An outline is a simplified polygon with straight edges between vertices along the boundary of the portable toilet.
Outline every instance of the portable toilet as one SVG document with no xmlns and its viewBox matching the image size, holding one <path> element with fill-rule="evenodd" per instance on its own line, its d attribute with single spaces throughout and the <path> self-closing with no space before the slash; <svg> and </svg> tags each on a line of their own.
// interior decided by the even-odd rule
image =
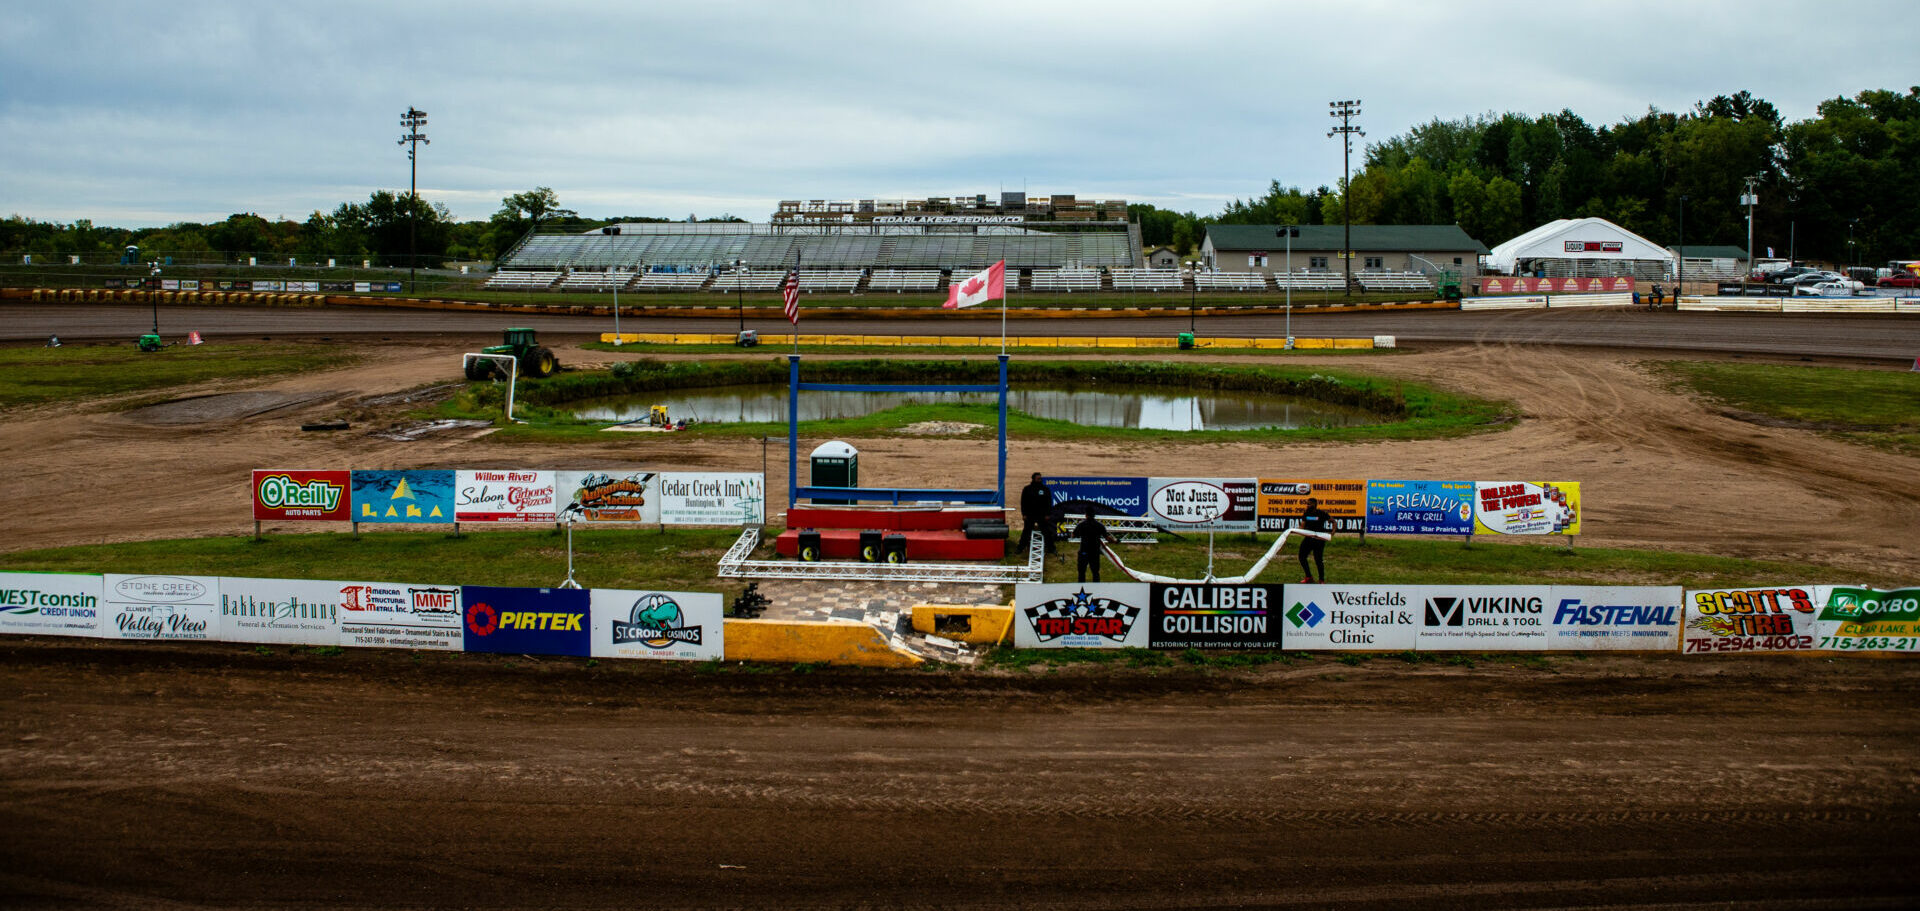
<svg viewBox="0 0 1920 911">
<path fill-rule="evenodd" d="M 836 440 L 823 443 L 810 453 L 810 487 L 836 487 L 853 488 L 858 487 L 858 451 L 846 442 Z M 817 499 L 813 501 L 818 504 L 850 504 L 855 501 L 835 499 Z"/>
</svg>

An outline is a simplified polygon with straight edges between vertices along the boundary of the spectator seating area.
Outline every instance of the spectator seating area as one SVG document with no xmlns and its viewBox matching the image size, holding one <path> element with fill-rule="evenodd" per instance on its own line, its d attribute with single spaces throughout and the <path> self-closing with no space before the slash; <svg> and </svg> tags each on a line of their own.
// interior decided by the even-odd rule
<svg viewBox="0 0 1920 911">
<path fill-rule="evenodd" d="M 1299 272 L 1275 272 L 1272 276 L 1276 290 L 1284 290 L 1290 287 L 1294 290 L 1344 291 L 1347 287 L 1343 273 L 1310 271 Z"/>
<path fill-rule="evenodd" d="M 874 270 L 868 281 L 868 290 L 873 291 L 893 291 L 897 293 L 906 291 L 929 292 L 938 290 L 942 282 L 942 274 L 937 270 Z"/>
<path fill-rule="evenodd" d="M 838 292 L 851 293 L 856 290 L 863 275 L 859 270 L 804 270 L 800 272 L 800 290 L 806 293 L 827 292 Z"/>
<path fill-rule="evenodd" d="M 693 291 L 703 289 L 711 277 L 710 273 L 704 271 L 694 272 L 643 272 L 634 287 L 637 291 Z"/>
<path fill-rule="evenodd" d="M 488 290 L 549 290 L 561 279 L 561 273 L 554 271 L 500 271 L 488 279 L 484 287 Z"/>
<path fill-rule="evenodd" d="M 1171 269 L 1112 269 L 1110 274 L 1114 291 L 1176 291 L 1185 289 L 1185 273 Z"/>
<path fill-rule="evenodd" d="M 1364 291 L 1413 291 L 1432 290 L 1434 286 L 1430 276 L 1420 272 L 1364 272 L 1356 274 L 1356 280 Z"/>
<path fill-rule="evenodd" d="M 1207 291 L 1265 291 L 1271 288 L 1264 273 L 1250 272 L 1200 272 L 1196 274 L 1196 290 Z"/>
<path fill-rule="evenodd" d="M 1058 269 L 1054 270 L 1034 270 L 1031 274 L 1031 290 L 1038 292 L 1056 292 L 1099 291 L 1102 287 L 1100 271 L 1091 269 Z"/>
<path fill-rule="evenodd" d="M 567 275 L 558 286 L 561 291 L 605 292 L 624 288 L 636 277 L 634 272 L 621 270 L 608 271 L 576 271 Z"/>
<path fill-rule="evenodd" d="M 722 273 L 714 278 L 709 290 L 738 292 L 751 291 L 773 291 L 780 287 L 786 274 L 781 271 L 741 271 Z"/>
<path fill-rule="evenodd" d="M 1138 260 L 1128 233 L 1117 232 L 856 234 L 806 233 L 682 233 L 564 234 L 531 236 L 503 260 L 501 268 L 514 271 L 623 268 L 642 269 L 658 265 L 693 268 L 731 268 L 736 262 L 756 271 L 791 268 L 797 260 L 801 268 L 977 271 L 1004 259 L 1011 269 L 1100 268 L 1132 268 Z"/>
</svg>

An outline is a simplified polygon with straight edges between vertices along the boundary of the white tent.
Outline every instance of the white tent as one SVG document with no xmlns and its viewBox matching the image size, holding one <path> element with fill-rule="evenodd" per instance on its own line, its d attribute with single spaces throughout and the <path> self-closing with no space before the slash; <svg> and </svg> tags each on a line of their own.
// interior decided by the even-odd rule
<svg viewBox="0 0 1920 911">
<path fill-rule="evenodd" d="M 1642 272 L 1670 274 L 1673 258 L 1671 251 L 1604 219 L 1590 218 L 1555 220 L 1495 246 L 1485 260 L 1489 270 L 1504 274 L 1543 271 L 1552 276 L 1601 275 L 1630 275 Z"/>
</svg>

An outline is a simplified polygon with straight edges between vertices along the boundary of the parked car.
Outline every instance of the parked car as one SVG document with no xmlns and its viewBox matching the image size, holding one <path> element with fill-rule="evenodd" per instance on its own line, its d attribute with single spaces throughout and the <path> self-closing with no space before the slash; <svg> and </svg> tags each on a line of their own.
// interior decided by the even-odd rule
<svg viewBox="0 0 1920 911">
<path fill-rule="evenodd" d="M 1768 283 L 1784 283 L 1789 279 L 1799 275 L 1815 271 L 1808 267 L 1802 266 L 1792 266 L 1764 273 L 1762 280 Z"/>
<path fill-rule="evenodd" d="M 1879 287 L 1888 288 L 1920 288 L 1920 274 L 1906 273 L 1881 278 L 1877 283 Z"/>
<path fill-rule="evenodd" d="M 1796 287 L 1824 282 L 1847 281 L 1846 277 L 1835 272 L 1820 270 L 1812 270 L 1788 278 L 1781 283 Z"/>
<path fill-rule="evenodd" d="M 1864 289 L 1864 285 L 1859 282 L 1843 279 L 1826 281 L 1797 283 L 1793 285 L 1793 295 L 1797 297 L 1805 296 L 1814 297 L 1850 297 Z"/>
</svg>

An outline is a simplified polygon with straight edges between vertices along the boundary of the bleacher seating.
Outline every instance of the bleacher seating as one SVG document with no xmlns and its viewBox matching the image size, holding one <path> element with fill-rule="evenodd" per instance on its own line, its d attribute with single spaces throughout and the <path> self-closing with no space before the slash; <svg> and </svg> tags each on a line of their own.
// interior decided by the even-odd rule
<svg viewBox="0 0 1920 911">
<path fill-rule="evenodd" d="M 625 288 L 635 278 L 635 273 L 622 270 L 612 271 L 576 271 L 567 275 L 559 284 L 559 291 L 573 291 L 602 292 Z"/>
<path fill-rule="evenodd" d="M 691 291 L 698 290 L 705 286 L 711 276 L 709 272 L 643 272 L 635 286 L 636 291 Z"/>
<path fill-rule="evenodd" d="M 1252 272 L 1200 272 L 1196 274 L 1196 290 L 1213 291 L 1252 291 L 1256 292 L 1269 290 L 1270 286 L 1264 273 Z"/>
<path fill-rule="evenodd" d="M 1272 276 L 1276 290 L 1308 290 L 1337 291 L 1346 289 L 1346 282 L 1343 273 L 1315 271 L 1303 271 L 1299 272 L 1274 272 Z"/>
<path fill-rule="evenodd" d="M 1062 291 L 1070 293 L 1078 291 L 1099 291 L 1101 287 L 1101 276 L 1098 270 L 1084 269 L 1056 269 L 1054 270 L 1034 270 L 1031 275 L 1031 290 L 1036 291 Z"/>
<path fill-rule="evenodd" d="M 549 290 L 561 277 L 561 272 L 501 271 L 488 279 L 484 287 L 489 290 Z"/>
<path fill-rule="evenodd" d="M 916 291 L 928 292 L 938 290 L 941 280 L 941 273 L 936 270 L 875 270 L 869 279 L 868 284 L 869 291 L 893 291 L 897 292 Z"/>
<path fill-rule="evenodd" d="M 856 290 L 863 273 L 858 270 L 817 270 L 803 269 L 800 273 L 800 290 L 807 293 L 826 292 L 840 292 L 851 293 Z"/>
<path fill-rule="evenodd" d="M 1184 290 L 1185 286 L 1184 272 L 1172 269 L 1122 269 L 1111 269 L 1112 286 L 1115 291 L 1169 291 Z"/>
<path fill-rule="evenodd" d="M 753 291 L 772 291 L 780 288 L 786 273 L 782 271 L 742 271 L 721 273 L 715 277 L 709 290 L 734 292 Z"/>
<path fill-rule="evenodd" d="M 1434 287 L 1431 277 L 1419 272 L 1361 272 L 1356 275 L 1356 280 L 1364 291 L 1431 291 Z"/>
</svg>

